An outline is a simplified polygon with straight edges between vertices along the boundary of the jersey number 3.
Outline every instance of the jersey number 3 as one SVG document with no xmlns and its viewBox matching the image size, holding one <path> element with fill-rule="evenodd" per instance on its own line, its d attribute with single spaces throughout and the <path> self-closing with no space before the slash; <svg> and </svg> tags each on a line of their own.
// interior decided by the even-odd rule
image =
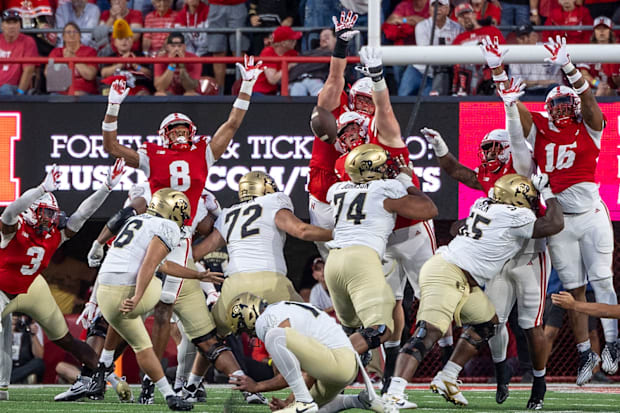
<svg viewBox="0 0 620 413">
<path fill-rule="evenodd" d="M 22 265 L 20 271 L 22 275 L 32 275 L 36 273 L 40 266 L 45 254 L 45 249 L 41 247 L 37 246 L 32 246 L 27 250 L 26 254 L 28 257 L 32 257 L 30 263 L 26 265 Z"/>
</svg>

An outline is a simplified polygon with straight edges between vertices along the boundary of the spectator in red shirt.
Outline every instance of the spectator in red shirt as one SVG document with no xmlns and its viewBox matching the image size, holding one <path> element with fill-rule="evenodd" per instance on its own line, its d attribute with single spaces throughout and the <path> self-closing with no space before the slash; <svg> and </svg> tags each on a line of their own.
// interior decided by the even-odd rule
<svg viewBox="0 0 620 413">
<path fill-rule="evenodd" d="M 592 25 L 593 20 L 587 8 L 576 5 L 576 0 L 558 0 L 561 7 L 560 9 L 553 9 L 545 23 L 545 26 L 569 26 Z M 584 43 L 588 43 L 592 34 L 590 30 L 578 30 L 576 31 L 547 31 L 543 32 L 543 39 L 550 37 L 555 38 L 556 35 L 565 36 L 568 44 Z"/>
<path fill-rule="evenodd" d="M 494 94 L 494 89 L 491 72 L 486 66 L 480 65 L 454 65 L 453 94 L 458 95 L 485 94 Z M 497 37 L 500 44 L 505 44 L 505 39 L 499 30 L 494 26 L 481 26 L 476 19 L 473 8 L 470 3 L 461 3 L 454 9 L 459 23 L 466 30 L 455 38 L 452 45 L 479 45 L 483 37 L 490 36 L 492 39 Z"/>
<path fill-rule="evenodd" d="M 162 63 L 154 65 L 154 83 L 156 91 L 155 96 L 176 95 L 198 95 L 199 80 L 202 72 L 202 64 L 198 63 Z M 196 57 L 196 55 L 186 51 L 183 34 L 177 32 L 173 32 L 167 37 L 165 49 L 167 57 Z"/>
<path fill-rule="evenodd" d="M 152 0 L 155 10 L 147 15 L 145 19 L 144 26 L 146 28 L 173 28 L 177 12 L 171 9 L 172 0 Z M 164 32 L 158 33 L 144 33 L 142 40 L 142 50 L 145 56 L 155 56 L 161 51 L 168 36 L 168 33 Z"/>
<path fill-rule="evenodd" d="M 101 12 L 100 24 L 105 25 L 112 28 L 116 20 L 121 19 L 125 20 L 131 28 L 143 28 L 143 17 L 141 12 L 137 10 L 129 9 L 127 5 L 127 0 L 110 0 L 111 9 Z M 133 32 L 133 43 L 132 50 L 139 51 L 141 46 L 140 39 L 140 33 Z"/>
<path fill-rule="evenodd" d="M 482 24 L 488 23 L 496 26 L 500 23 L 501 19 L 501 8 L 492 2 L 488 0 L 472 0 L 471 4 L 473 8 L 476 15 L 477 20 L 483 22 Z"/>
<path fill-rule="evenodd" d="M 206 28 L 209 11 L 209 6 L 200 0 L 186 0 L 182 9 L 176 16 L 174 24 L 175 27 L 202 28 Z M 208 53 L 207 44 L 207 32 L 198 32 L 188 33 L 184 33 L 185 39 L 186 50 L 199 56 L 203 56 Z"/>
<path fill-rule="evenodd" d="M 20 24 L 21 20 L 19 12 L 12 10 L 5 10 L 2 14 L 2 34 L 0 37 L 0 57 L 5 58 L 28 57 L 34 57 L 38 56 L 36 44 L 33 38 L 20 33 Z M 14 64 L 4 63 L 0 65 L 0 95 L 10 95 L 23 94 L 30 88 L 35 67 L 34 65 Z"/>
<path fill-rule="evenodd" d="M 260 54 L 261 57 L 266 56 L 298 56 L 298 52 L 295 49 L 296 43 L 301 37 L 303 33 L 294 31 L 288 26 L 280 26 L 272 33 L 273 41 L 271 46 L 264 48 Z M 258 78 L 253 90 L 254 94 L 276 95 L 278 91 L 278 84 L 280 81 L 282 73 L 281 63 L 275 62 L 264 62 L 265 70 Z M 296 64 L 289 63 L 289 69 Z"/>
<path fill-rule="evenodd" d="M 393 41 L 395 45 L 408 45 L 415 44 L 415 38 L 414 29 L 416 24 L 430 16 L 429 9 L 429 1 L 425 0 L 402 0 L 396 7 L 390 16 L 386 20 L 382 27 L 387 39 Z"/>
<path fill-rule="evenodd" d="M 81 32 L 79 27 L 74 23 L 70 22 L 64 26 L 62 36 L 64 46 L 53 49 L 50 53 L 49 58 L 60 57 L 97 57 L 96 51 L 91 47 L 81 44 Z M 98 70 L 97 65 L 93 64 L 77 63 L 74 66 L 71 85 L 68 90 L 64 92 L 59 92 L 62 94 L 75 95 L 98 94 L 98 89 L 96 79 Z M 50 66 L 46 65 L 45 71 L 46 77 Z"/>
<path fill-rule="evenodd" d="M 590 83 L 596 96 L 616 96 L 616 88 L 620 87 L 620 64 L 603 63 L 589 64 L 581 63 L 576 65 L 586 81 Z M 610 18 L 603 16 L 595 18 L 593 25 L 594 29 L 590 42 L 594 44 L 611 44 L 615 43 L 615 36 L 612 30 L 613 24 Z"/>
</svg>

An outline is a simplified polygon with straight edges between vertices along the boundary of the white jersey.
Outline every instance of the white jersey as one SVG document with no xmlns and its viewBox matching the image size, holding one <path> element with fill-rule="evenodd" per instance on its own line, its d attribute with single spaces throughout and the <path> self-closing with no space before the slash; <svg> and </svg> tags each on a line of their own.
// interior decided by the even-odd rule
<svg viewBox="0 0 620 413">
<path fill-rule="evenodd" d="M 289 320 L 291 327 L 302 335 L 313 338 L 330 349 L 345 348 L 353 349 L 351 342 L 344 332 L 341 326 L 336 323 L 335 319 L 330 316 L 316 307 L 308 303 L 282 301 L 268 306 L 258 318 L 255 325 L 256 334 L 259 339 L 265 341 L 265 336 L 270 329 L 277 327 L 285 320 Z"/>
<path fill-rule="evenodd" d="M 118 234 L 107 254 L 100 269 L 99 283 L 110 285 L 135 285 L 138 271 L 146 254 L 147 248 L 154 237 L 158 237 L 170 251 L 180 243 L 180 231 L 178 225 L 170 220 L 147 214 L 141 214 L 128 220 Z"/>
<path fill-rule="evenodd" d="M 384 201 L 388 198 L 397 199 L 406 196 L 407 192 L 402 183 L 393 179 L 377 180 L 362 184 L 356 184 L 352 182 L 338 182 L 331 186 L 326 197 L 331 206 L 335 224 L 333 235 L 333 240 L 327 243 L 328 248 L 342 248 L 359 245 L 367 246 L 375 250 L 382 259 L 385 250 L 388 237 L 392 232 L 395 224 L 396 214 L 388 212 L 384 207 Z"/>
<path fill-rule="evenodd" d="M 505 264 L 518 253 L 531 238 L 536 217 L 532 210 L 494 202 L 491 198 L 480 198 L 474 203 L 464 226 L 460 228 L 459 233 L 449 244 L 438 249 L 437 253 L 441 253 L 444 259 L 469 272 L 476 282 L 481 286 L 499 274 Z"/>
<path fill-rule="evenodd" d="M 286 233 L 278 228 L 275 223 L 275 215 L 282 209 L 295 210 L 289 196 L 282 192 L 277 192 L 255 198 L 249 201 L 242 202 L 231 207 L 223 209 L 215 224 L 215 229 L 219 232 L 226 242 L 229 256 L 229 263 L 226 269 L 226 276 L 239 273 L 270 271 L 286 275 L 287 271 L 283 250 L 286 237 Z"/>
</svg>

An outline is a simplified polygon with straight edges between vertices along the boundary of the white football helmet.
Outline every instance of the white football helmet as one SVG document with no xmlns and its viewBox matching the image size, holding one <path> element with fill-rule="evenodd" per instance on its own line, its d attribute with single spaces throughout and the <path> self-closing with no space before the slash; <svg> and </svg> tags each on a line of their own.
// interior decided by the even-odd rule
<svg viewBox="0 0 620 413">
<path fill-rule="evenodd" d="M 371 116 L 375 113 L 375 108 L 374 104 L 358 104 L 357 99 L 360 95 L 366 97 L 372 101 L 372 82 L 371 78 L 367 77 L 363 77 L 355 82 L 351 87 L 349 94 L 349 106 L 352 111 L 358 111 L 366 114 Z"/>
<path fill-rule="evenodd" d="M 174 150 L 186 151 L 190 149 L 193 142 L 193 139 L 196 133 L 197 129 L 194 123 L 187 115 L 180 113 L 171 113 L 161 122 L 159 130 L 159 135 L 163 140 L 164 146 Z M 180 125 L 186 125 L 189 130 L 189 137 L 176 137 L 173 141 L 170 137 L 170 132 L 174 127 Z"/>
<path fill-rule="evenodd" d="M 60 209 L 59 211 L 58 203 L 54 195 L 48 192 L 39 198 L 28 207 L 28 209 L 21 214 L 25 222 L 36 229 L 38 233 L 50 232 L 52 229 L 58 225 Z"/>
<path fill-rule="evenodd" d="M 495 172 L 510 159 L 510 141 L 508 131 L 503 129 L 495 129 L 485 135 L 480 144 L 479 153 L 479 158 L 482 166 L 487 168 L 493 172 Z"/>
<path fill-rule="evenodd" d="M 568 126 L 571 123 L 575 121 L 579 121 L 581 117 L 581 101 L 579 96 L 572 88 L 561 85 L 553 88 L 547 95 L 545 101 L 545 108 L 550 118 L 556 127 L 561 128 Z"/>
<path fill-rule="evenodd" d="M 368 143 L 368 138 L 369 118 L 354 111 L 348 111 L 350 112 L 345 112 L 340 115 L 337 120 L 337 131 L 338 141 L 340 145 L 345 151 L 349 151 L 362 144 Z M 360 129 L 358 135 L 358 139 L 350 143 L 346 142 L 344 131 L 349 124 L 356 124 L 360 126 Z"/>
</svg>

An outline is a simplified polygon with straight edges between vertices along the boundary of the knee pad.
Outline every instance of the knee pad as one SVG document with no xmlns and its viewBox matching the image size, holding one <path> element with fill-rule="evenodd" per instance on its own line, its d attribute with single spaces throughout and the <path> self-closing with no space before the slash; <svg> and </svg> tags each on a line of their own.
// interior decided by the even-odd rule
<svg viewBox="0 0 620 413">
<path fill-rule="evenodd" d="M 407 354 L 415 358 L 418 362 L 422 361 L 430 349 L 425 346 L 424 339 L 427 334 L 426 321 L 419 321 L 416 325 L 416 331 L 413 336 L 409 339 L 401 349 L 400 352 Z"/>
<path fill-rule="evenodd" d="M 206 358 L 214 365 L 217 359 L 223 352 L 227 351 L 231 351 L 233 350 L 222 341 L 223 340 L 218 339 L 210 346 L 206 352 L 203 351 L 198 344 L 203 341 L 205 341 L 213 337 L 215 334 L 213 333 L 210 337 L 206 338 L 201 341 L 195 341 L 203 338 L 201 337 L 197 338 L 192 341 Z"/>
<path fill-rule="evenodd" d="M 386 325 L 380 325 L 376 328 L 366 328 L 359 331 L 362 336 L 368 345 L 369 349 L 373 349 L 379 347 L 381 344 L 381 336 L 383 336 L 387 330 Z"/>
<path fill-rule="evenodd" d="M 129 206 L 118 211 L 107 221 L 106 225 L 109 230 L 115 235 L 117 234 L 124 225 L 127 220 L 132 217 L 137 215 L 137 211 L 133 207 Z"/>
<path fill-rule="evenodd" d="M 617 304 L 617 297 L 614 303 L 613 300 L 616 296 L 616 294 L 613 283 L 613 277 L 606 278 L 592 281 L 589 281 L 595 294 L 596 301 L 600 303 L 611 304 Z"/>
<path fill-rule="evenodd" d="M 496 329 L 499 325 L 495 325 L 493 322 L 489 321 L 487 322 L 470 326 L 461 334 L 461 338 L 467 341 L 471 344 L 477 349 L 495 335 Z M 469 334 L 469 329 L 473 329 L 480 338 L 476 339 Z"/>
<path fill-rule="evenodd" d="M 93 321 L 89 327 L 87 331 L 87 338 L 89 337 L 96 336 L 101 337 L 105 339 L 107 334 L 108 324 L 100 313 Z"/>
</svg>

